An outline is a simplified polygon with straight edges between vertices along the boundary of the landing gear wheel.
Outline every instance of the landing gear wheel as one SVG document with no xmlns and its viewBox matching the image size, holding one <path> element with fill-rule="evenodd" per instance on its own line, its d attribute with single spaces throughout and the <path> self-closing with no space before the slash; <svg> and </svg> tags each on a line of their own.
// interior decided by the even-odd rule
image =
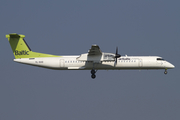
<svg viewBox="0 0 180 120">
<path fill-rule="evenodd" d="M 164 72 L 164 74 L 165 74 L 169 73 L 167 71 L 167 67 Z"/>
<path fill-rule="evenodd" d="M 90 76 L 94 79 L 97 77 L 95 76 L 97 75 L 93 74 Z"/>
<path fill-rule="evenodd" d="M 95 63 L 93 63 L 93 67 L 91 71 L 92 76 L 91 74 L 92 79 L 95 79 L 96 77 L 95 73 L 98 71 L 94 69 L 96 68 L 94 67 Z"/>
<path fill-rule="evenodd" d="M 96 72 L 93 68 L 91 71 L 91 74 L 95 74 Z"/>
</svg>

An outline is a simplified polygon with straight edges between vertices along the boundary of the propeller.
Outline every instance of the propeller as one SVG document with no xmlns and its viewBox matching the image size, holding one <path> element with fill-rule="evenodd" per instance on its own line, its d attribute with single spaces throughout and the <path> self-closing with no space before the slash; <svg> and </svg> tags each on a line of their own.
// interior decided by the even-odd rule
<svg viewBox="0 0 180 120">
<path fill-rule="evenodd" d="M 115 66 L 117 63 L 117 58 L 121 57 L 120 53 L 119 55 L 118 52 L 118 47 L 116 47 L 116 52 L 114 57 L 115 59 Z"/>
</svg>

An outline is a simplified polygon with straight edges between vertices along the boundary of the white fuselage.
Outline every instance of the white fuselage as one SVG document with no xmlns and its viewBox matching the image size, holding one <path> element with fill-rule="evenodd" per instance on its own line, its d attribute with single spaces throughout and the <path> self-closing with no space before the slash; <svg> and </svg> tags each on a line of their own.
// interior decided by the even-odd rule
<svg viewBox="0 0 180 120">
<path fill-rule="evenodd" d="M 28 58 L 14 59 L 15 62 L 17 62 L 25 64 L 52 69 L 67 70 L 89 70 L 93 69 L 93 68 L 97 70 L 102 69 L 100 70 L 121 69 L 169 69 L 174 68 L 174 65 L 164 60 L 160 57 L 156 56 L 123 56 L 117 59 L 117 63 L 116 65 L 114 61 L 103 61 L 99 62 L 85 61 L 80 61 L 76 59 L 80 56 L 63 56 L 59 57 L 54 57 L 32 58 Z"/>
</svg>

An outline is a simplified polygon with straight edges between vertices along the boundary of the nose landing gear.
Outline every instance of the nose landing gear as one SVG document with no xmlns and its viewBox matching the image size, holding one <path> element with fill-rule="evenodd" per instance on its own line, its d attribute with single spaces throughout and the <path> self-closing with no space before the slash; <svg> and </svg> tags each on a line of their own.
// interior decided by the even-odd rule
<svg viewBox="0 0 180 120">
<path fill-rule="evenodd" d="M 164 72 L 164 74 L 165 74 L 169 73 L 167 71 L 167 67 Z"/>
</svg>

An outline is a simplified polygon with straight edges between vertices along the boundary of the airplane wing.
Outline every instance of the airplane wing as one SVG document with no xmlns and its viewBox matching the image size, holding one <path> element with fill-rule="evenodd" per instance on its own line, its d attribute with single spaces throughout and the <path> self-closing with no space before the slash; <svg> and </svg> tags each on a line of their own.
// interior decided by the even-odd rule
<svg viewBox="0 0 180 120">
<path fill-rule="evenodd" d="M 88 53 L 82 54 L 78 57 L 77 56 L 77 60 L 82 61 L 91 61 L 95 63 L 101 63 L 101 61 L 114 61 L 115 59 L 114 55 L 115 57 L 115 55 L 111 53 L 107 53 L 101 52 L 101 51 L 98 45 L 93 45 L 92 44 L 91 49 L 89 49 Z"/>
<path fill-rule="evenodd" d="M 88 55 L 88 56 L 101 55 L 102 55 L 102 53 L 98 45 L 93 45 L 92 45 L 90 50 L 89 48 Z"/>
<path fill-rule="evenodd" d="M 98 45 L 93 45 L 92 44 L 91 49 L 89 49 L 88 53 L 82 54 L 78 57 L 77 56 L 77 60 L 82 61 L 89 61 L 98 62 L 99 63 L 100 62 L 102 58 L 102 54 L 103 54 L 100 49 Z"/>
</svg>

